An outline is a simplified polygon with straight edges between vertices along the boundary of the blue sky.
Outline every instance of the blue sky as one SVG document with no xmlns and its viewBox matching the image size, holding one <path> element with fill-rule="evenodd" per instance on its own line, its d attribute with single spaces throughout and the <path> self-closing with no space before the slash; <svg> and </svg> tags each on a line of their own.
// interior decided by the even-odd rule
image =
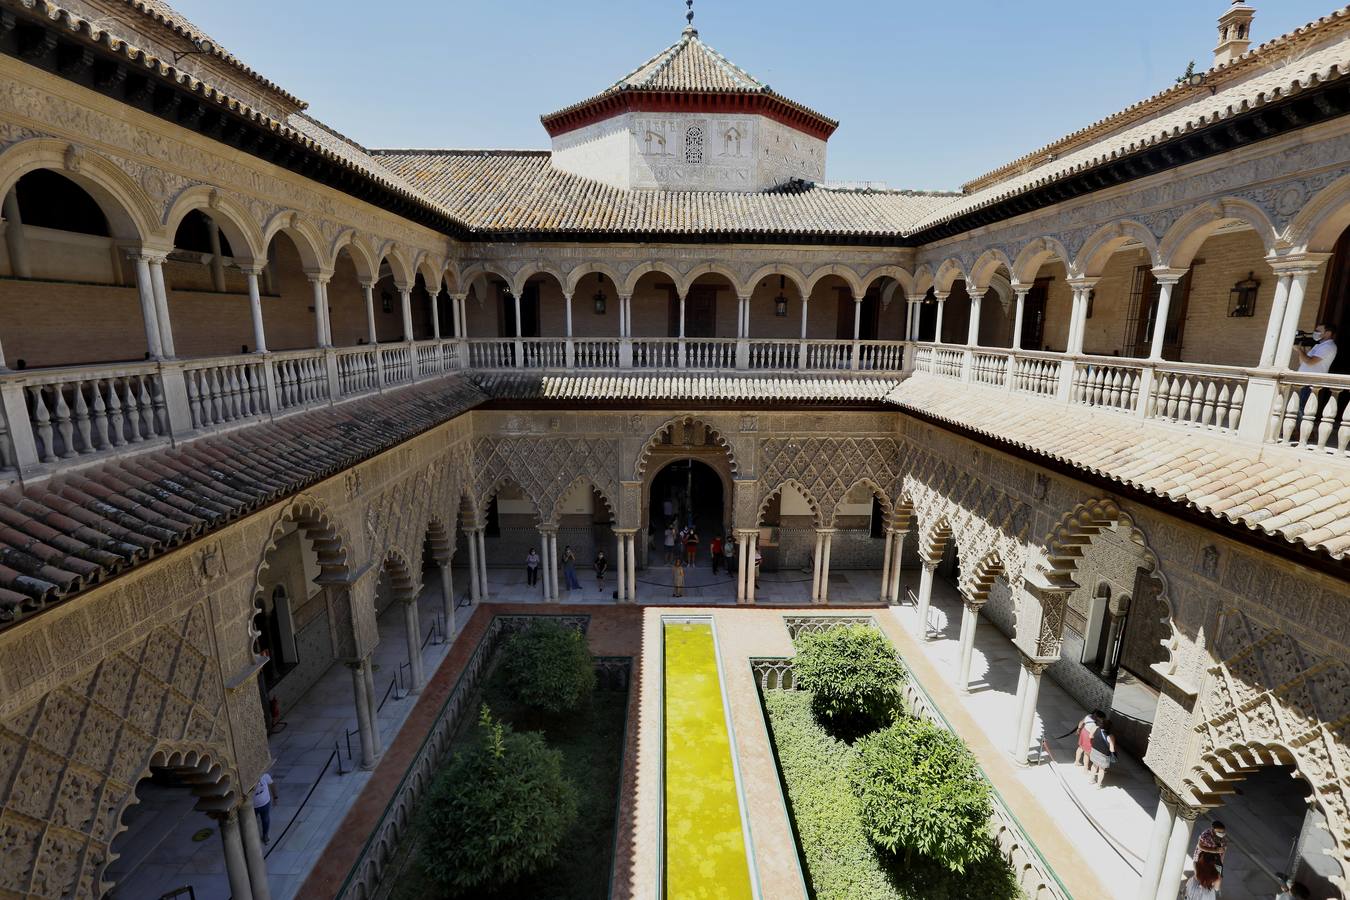
<svg viewBox="0 0 1350 900">
<path fill-rule="evenodd" d="M 778 91 L 842 122 L 829 145 L 829 179 L 886 181 L 891 187 L 954 189 L 961 183 L 1169 86 L 1191 58 L 1207 68 L 1216 39 L 1216 22 L 1229 0 L 1039 0 L 1017 3 L 1006 0 L 695 0 L 696 23 L 702 39 Z M 171 0 L 185 15 L 260 72 L 310 103 L 314 116 L 369 147 L 546 148 L 548 139 L 537 117 L 590 96 L 679 38 L 683 22 L 683 0 L 383 0 Z M 1256 0 L 1255 39 L 1267 40 L 1334 10 L 1335 0 Z"/>
</svg>

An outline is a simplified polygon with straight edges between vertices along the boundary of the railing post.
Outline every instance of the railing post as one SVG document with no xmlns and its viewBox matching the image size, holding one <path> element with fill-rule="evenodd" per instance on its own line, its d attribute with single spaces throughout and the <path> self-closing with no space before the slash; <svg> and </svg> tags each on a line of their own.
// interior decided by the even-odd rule
<svg viewBox="0 0 1350 900">
<path fill-rule="evenodd" d="M 1058 383 L 1056 393 L 1056 399 L 1066 404 L 1070 402 L 1072 393 L 1072 385 L 1075 366 L 1075 360 L 1071 358 L 1065 358 L 1060 360 Z"/>
<path fill-rule="evenodd" d="M 961 381 L 968 383 L 974 380 L 974 371 L 975 357 L 973 349 L 967 347 L 962 351 L 961 376 Z"/>
<path fill-rule="evenodd" d="M 264 383 L 269 417 L 274 418 L 279 411 L 279 396 L 275 365 L 275 361 L 271 353 L 265 353 L 263 362 Z"/>
<path fill-rule="evenodd" d="M 1140 371 L 1140 377 L 1134 412 L 1135 417 L 1141 419 L 1147 418 L 1153 387 L 1156 380 L 1156 370 L 1153 364 L 1145 363 Z"/>
<path fill-rule="evenodd" d="M 160 361 L 158 367 L 166 414 L 171 439 L 175 444 L 192 433 L 193 427 L 185 377 L 181 363 L 173 361 Z"/>
<path fill-rule="evenodd" d="M 3 406 L 3 411 L 13 452 L 13 462 L 17 470 L 21 475 L 31 471 L 38 465 L 39 461 L 24 393 L 24 384 L 14 381 L 5 381 L 0 387 L 0 402 Z"/>
<path fill-rule="evenodd" d="M 1268 375 L 1253 375 L 1247 380 L 1237 432 L 1238 441 L 1250 444 L 1263 444 L 1270 435 L 1271 424 L 1277 411 L 1281 394 L 1279 380 Z"/>
<path fill-rule="evenodd" d="M 902 367 L 903 372 L 910 373 L 914 372 L 918 348 L 916 342 L 912 341 L 906 341 L 903 346 Z"/>
<path fill-rule="evenodd" d="M 330 405 L 335 404 L 340 398 L 340 382 L 336 351 L 331 347 L 326 347 L 323 351 L 329 393 L 328 400 Z"/>
<path fill-rule="evenodd" d="M 1012 392 L 1015 386 L 1018 361 L 1015 351 L 1009 351 L 1005 368 L 1003 384 L 1003 388 L 1007 391 Z"/>
</svg>

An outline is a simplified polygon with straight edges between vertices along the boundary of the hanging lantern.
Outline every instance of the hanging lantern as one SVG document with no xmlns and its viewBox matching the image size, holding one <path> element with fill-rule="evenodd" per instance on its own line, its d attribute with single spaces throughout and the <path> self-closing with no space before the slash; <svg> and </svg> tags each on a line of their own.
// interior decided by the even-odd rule
<svg viewBox="0 0 1350 900">
<path fill-rule="evenodd" d="M 594 311 L 595 315 L 603 315 L 606 313 L 607 301 L 607 297 L 602 287 L 593 297 Z"/>
<path fill-rule="evenodd" d="M 785 276 L 780 275 L 780 289 L 778 294 L 774 301 L 774 313 L 776 317 L 787 317 L 787 305 L 788 301 L 783 292 L 785 287 Z"/>
<path fill-rule="evenodd" d="M 1229 291 L 1228 317 L 1249 317 L 1254 316 L 1260 281 L 1254 278 L 1254 272 L 1249 272 L 1248 277 L 1240 281 Z"/>
</svg>

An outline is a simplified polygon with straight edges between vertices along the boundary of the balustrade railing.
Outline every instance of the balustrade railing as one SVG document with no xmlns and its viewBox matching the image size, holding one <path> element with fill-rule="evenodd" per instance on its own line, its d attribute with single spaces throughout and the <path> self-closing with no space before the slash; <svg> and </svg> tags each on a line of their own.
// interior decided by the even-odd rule
<svg viewBox="0 0 1350 900">
<path fill-rule="evenodd" d="M 574 367 L 584 369 L 596 369 L 617 368 L 619 363 L 619 347 L 620 343 L 618 339 L 573 339 Z"/>
<path fill-rule="evenodd" d="M 748 344 L 748 361 L 750 370 L 787 370 L 796 369 L 799 364 L 799 342 L 795 340 L 750 340 Z"/>
<path fill-rule="evenodd" d="M 16 423 L 30 434 L 37 462 L 50 463 L 95 455 L 164 438 L 170 434 L 162 380 L 156 366 L 149 363 L 23 373 L 19 378 L 26 410 L 25 422 Z M 11 411 L 10 430 L 16 430 Z"/>
<path fill-rule="evenodd" d="M 1093 407 L 1101 407 L 1129 412 L 1137 408 L 1143 368 L 1143 363 L 1127 364 L 1097 360 L 1080 360 L 1074 364 L 1070 396 L 1072 403 Z"/>
<path fill-rule="evenodd" d="M 645 369 L 676 369 L 680 363 L 679 357 L 680 343 L 679 339 L 641 338 L 632 340 L 632 364 L 634 368 Z"/>
<path fill-rule="evenodd" d="M 1240 421 L 1246 393 L 1247 376 L 1239 372 L 1229 375 L 1218 374 L 1195 367 L 1178 368 L 1170 364 L 1156 367 L 1146 417 L 1206 430 L 1236 434 Z"/>
<path fill-rule="evenodd" d="M 380 363 L 385 386 L 393 386 L 408 383 L 413 379 L 409 344 L 394 344 L 379 347 Z"/>
<path fill-rule="evenodd" d="M 1343 459 L 1350 457 L 1350 375 L 1312 375 L 1290 372 L 1280 377 L 1266 442 L 1287 445 L 1302 451 L 1321 454 Z"/>
<path fill-rule="evenodd" d="M 686 339 L 686 368 L 697 369 L 728 370 L 736 368 L 736 355 L 737 341 L 729 339 Z"/>
<path fill-rule="evenodd" d="M 566 341 L 562 339 L 536 338 L 522 339 L 522 356 L 523 367 L 529 369 L 561 369 L 566 367 Z"/>
<path fill-rule="evenodd" d="M 1006 385 L 1010 355 L 999 353 L 975 352 L 973 357 L 972 368 L 972 381 L 979 383 L 1002 387 Z"/>
<path fill-rule="evenodd" d="M 964 350 L 945 347 L 934 347 L 933 352 L 933 374 L 950 379 L 961 380 L 964 362 Z"/>
<path fill-rule="evenodd" d="M 853 366 L 853 354 L 855 343 L 851 341 L 829 340 L 808 340 L 806 347 L 806 361 L 805 368 L 809 370 L 850 370 Z"/>
<path fill-rule="evenodd" d="M 1052 356 L 1026 356 L 1019 351 L 1011 357 L 1010 364 L 1012 368 L 1011 379 L 1012 387 L 1015 392 L 1024 393 L 1047 397 L 1054 397 L 1058 390 L 1060 363 L 1059 359 Z"/>
<path fill-rule="evenodd" d="M 336 351 L 339 382 L 339 395 L 345 398 L 375 391 L 379 385 L 379 374 L 378 351 L 373 347 L 344 348 Z"/>
<path fill-rule="evenodd" d="M 305 407 L 329 401 L 331 395 L 324 350 L 310 350 L 290 351 L 274 355 L 272 362 L 275 374 L 278 411 Z"/>
<path fill-rule="evenodd" d="M 195 430 L 257 418 L 269 412 L 266 364 L 256 356 L 246 355 L 237 357 L 190 363 L 183 368 L 192 426 Z"/>
<path fill-rule="evenodd" d="M 468 345 L 469 357 L 469 367 L 477 369 L 510 369 L 516 367 L 515 350 L 515 341 L 510 339 L 471 340 Z"/>
<path fill-rule="evenodd" d="M 858 369 L 862 371 L 877 371 L 900 372 L 904 365 L 905 343 L 892 341 L 861 341 L 857 343 L 858 359 Z"/>
</svg>

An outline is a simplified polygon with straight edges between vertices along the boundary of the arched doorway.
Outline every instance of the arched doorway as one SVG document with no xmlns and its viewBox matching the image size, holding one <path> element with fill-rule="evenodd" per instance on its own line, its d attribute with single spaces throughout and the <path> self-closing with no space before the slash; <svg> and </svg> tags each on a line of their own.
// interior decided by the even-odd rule
<svg viewBox="0 0 1350 900">
<path fill-rule="evenodd" d="M 698 539 L 696 564 L 707 564 L 709 549 L 713 538 L 729 533 L 726 493 L 721 475 L 708 463 L 692 457 L 686 457 L 669 461 L 652 478 L 648 496 L 648 531 L 653 537 L 657 561 L 666 565 L 665 532 L 673 527 L 677 543 L 681 532 L 691 528 Z"/>
</svg>

